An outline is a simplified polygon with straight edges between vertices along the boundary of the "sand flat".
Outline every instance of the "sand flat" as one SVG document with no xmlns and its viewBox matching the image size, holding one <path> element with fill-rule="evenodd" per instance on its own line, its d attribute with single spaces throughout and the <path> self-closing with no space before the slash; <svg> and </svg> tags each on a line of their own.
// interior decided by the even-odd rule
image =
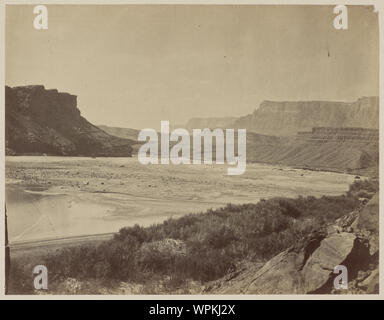
<svg viewBox="0 0 384 320">
<path fill-rule="evenodd" d="M 136 224 L 147 225 L 161 222 L 170 217 L 176 218 L 189 213 L 199 213 L 211 208 L 217 208 L 230 203 L 238 204 L 243 203 L 256 202 L 260 199 L 278 196 L 290 197 L 305 196 L 338 195 L 345 192 L 354 179 L 353 175 L 337 173 L 312 171 L 260 164 L 248 164 L 246 172 L 239 176 L 227 176 L 227 165 L 141 165 L 136 158 L 93 158 L 36 156 L 32 157 L 6 157 L 6 197 L 10 242 L 78 236 L 116 232 L 122 227 Z"/>
</svg>

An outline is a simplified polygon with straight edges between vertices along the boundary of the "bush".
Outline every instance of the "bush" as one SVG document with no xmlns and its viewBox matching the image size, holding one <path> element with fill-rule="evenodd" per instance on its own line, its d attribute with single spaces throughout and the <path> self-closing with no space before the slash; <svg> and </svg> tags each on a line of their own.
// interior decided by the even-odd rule
<svg viewBox="0 0 384 320">
<path fill-rule="evenodd" d="M 212 232 L 208 233 L 205 238 L 204 241 L 208 246 L 213 248 L 214 249 L 218 249 L 226 247 L 232 243 L 234 241 L 238 239 L 235 235 L 233 230 L 226 226 L 221 226 L 220 228 L 216 230 L 212 230 Z"/>
<path fill-rule="evenodd" d="M 357 193 L 362 192 L 371 194 L 370 199 L 373 195 L 373 194 L 379 191 L 379 181 L 375 179 L 367 179 L 363 180 L 356 180 L 350 185 L 349 190 L 347 194 L 349 196 L 355 196 Z"/>
<path fill-rule="evenodd" d="M 175 255 L 171 251 L 167 249 L 163 250 L 159 250 L 154 243 L 149 243 L 144 247 L 140 250 L 140 254 L 138 260 L 141 270 L 145 271 L 149 271 L 163 274 L 169 272 L 173 263 L 175 259 Z"/>
<path fill-rule="evenodd" d="M 197 242 L 193 242 L 189 244 L 189 249 L 186 255 L 176 259 L 174 267 L 174 273 L 183 275 L 188 278 L 204 282 L 217 279 L 225 275 L 229 271 L 233 269 L 235 264 L 235 256 L 229 248 L 218 250 L 213 249 L 204 245 L 203 243 Z"/>
<path fill-rule="evenodd" d="M 109 282 L 147 279 L 162 276 L 173 278 L 176 283 L 186 279 L 192 279 L 204 282 L 220 278 L 233 269 L 237 262 L 247 259 L 260 262 L 267 260 L 295 243 L 304 236 L 324 225 L 360 207 L 359 195 L 370 196 L 378 190 L 378 181 L 359 180 L 353 183 L 346 195 L 332 197 L 328 196 L 317 198 L 310 196 L 293 199 L 277 198 L 241 205 L 229 204 L 225 207 L 199 214 L 190 214 L 177 219 L 168 219 L 163 223 L 144 228 L 137 225 L 120 229 L 113 239 L 96 246 L 83 246 L 66 248 L 46 257 L 46 265 L 50 271 L 50 281 L 57 281 L 71 277 L 81 279 L 92 278 Z M 10 270 L 14 285 L 27 292 L 31 287 L 22 279 L 26 279 L 25 270 L 16 263 Z M 180 252 L 161 244 L 168 239 L 176 239 L 186 247 Z"/>
</svg>

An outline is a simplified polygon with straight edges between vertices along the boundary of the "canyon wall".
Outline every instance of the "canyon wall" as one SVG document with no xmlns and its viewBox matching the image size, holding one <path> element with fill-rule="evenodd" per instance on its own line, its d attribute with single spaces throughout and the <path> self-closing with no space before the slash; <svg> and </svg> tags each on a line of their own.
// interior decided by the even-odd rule
<svg viewBox="0 0 384 320">
<path fill-rule="evenodd" d="M 266 101 L 262 102 L 259 108 L 255 110 L 253 114 L 238 118 L 233 124 L 233 128 L 246 128 L 247 130 L 262 134 L 282 136 L 287 135 L 294 135 L 300 131 L 308 131 L 315 127 L 355 127 L 377 129 L 379 128 L 379 101 L 378 97 L 363 97 L 354 102 L 307 101 L 283 102 Z"/>
<path fill-rule="evenodd" d="M 85 156 L 131 156 L 131 147 L 132 141 L 113 136 L 93 125 L 80 115 L 80 111 L 77 107 L 77 96 L 60 92 L 55 89 L 48 90 L 38 84 L 33 86 L 11 87 L 5 86 L 5 128 L 6 154 L 10 155 L 35 154 Z"/>
</svg>

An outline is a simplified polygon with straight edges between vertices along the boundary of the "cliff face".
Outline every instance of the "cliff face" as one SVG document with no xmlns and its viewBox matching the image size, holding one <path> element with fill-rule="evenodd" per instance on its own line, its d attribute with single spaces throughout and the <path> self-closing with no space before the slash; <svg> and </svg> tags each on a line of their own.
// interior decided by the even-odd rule
<svg viewBox="0 0 384 320">
<path fill-rule="evenodd" d="M 263 101 L 259 108 L 255 110 L 253 114 L 238 118 L 233 124 L 235 128 L 246 128 L 247 130 L 263 134 L 274 135 L 293 135 L 300 131 L 307 131 L 314 127 L 356 127 L 378 129 L 379 127 L 378 117 L 379 113 L 379 101 L 378 97 L 363 97 L 352 103 L 339 102 L 319 101 L 276 102 L 270 101 Z"/>
<path fill-rule="evenodd" d="M 42 86 L 27 86 L 10 88 L 5 86 L 5 126 L 6 154 L 38 154 L 88 156 L 131 156 L 131 140 L 115 137 L 110 135 L 88 122 L 85 118 L 81 116 L 80 111 L 77 107 L 77 97 L 71 94 L 59 92 L 55 89 L 47 90 Z"/>
</svg>

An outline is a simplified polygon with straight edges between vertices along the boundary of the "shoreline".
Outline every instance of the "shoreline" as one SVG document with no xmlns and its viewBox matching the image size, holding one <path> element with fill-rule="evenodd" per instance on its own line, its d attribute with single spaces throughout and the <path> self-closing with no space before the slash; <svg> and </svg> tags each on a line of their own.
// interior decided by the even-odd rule
<svg viewBox="0 0 384 320">
<path fill-rule="evenodd" d="M 247 160 L 246 165 L 258 164 L 260 165 L 277 166 L 282 168 L 291 169 L 298 169 L 319 172 L 326 172 L 348 174 L 365 176 L 370 178 L 374 178 L 379 177 L 379 167 L 354 168 L 346 169 L 345 168 L 312 166 L 302 165 L 290 165 L 279 162 L 266 162 Z M 61 162 L 63 157 L 69 160 L 73 159 L 86 160 L 109 159 L 107 158 L 116 159 L 130 159 L 137 158 L 137 154 L 133 154 L 130 156 L 96 156 L 74 155 L 59 155 L 37 154 L 5 154 L 5 160 L 14 158 L 15 159 L 25 157 L 35 157 L 44 158 L 46 157 L 51 159 L 54 158 L 60 159 Z M 190 164 L 182 164 L 188 166 L 194 165 L 192 163 Z M 227 165 L 225 166 L 229 168 L 233 166 Z M 202 165 L 206 165 L 203 162 Z"/>
<path fill-rule="evenodd" d="M 86 158 L 44 157 L 42 161 L 40 157 L 6 158 L 6 198 L 9 215 L 10 241 L 29 241 L 45 238 L 51 239 L 76 236 L 119 232 L 120 228 L 137 224 L 144 226 L 160 223 L 169 218 L 176 218 L 192 213 L 199 213 L 223 207 L 229 203 L 235 204 L 254 203 L 260 200 L 279 196 L 292 198 L 309 195 L 318 196 L 343 194 L 355 177 L 349 174 L 302 170 L 284 166 L 272 166 L 268 164 L 251 164 L 244 175 L 235 177 L 226 176 L 222 169 L 223 165 L 187 166 L 168 166 L 160 165 L 144 166 L 129 158 L 100 158 L 92 159 Z M 71 226 L 61 229 L 62 221 Z M 12 217 L 12 209 L 17 215 Z M 38 216 L 43 219 L 36 222 Z M 29 236 L 36 232 L 37 236 Z"/>
</svg>

